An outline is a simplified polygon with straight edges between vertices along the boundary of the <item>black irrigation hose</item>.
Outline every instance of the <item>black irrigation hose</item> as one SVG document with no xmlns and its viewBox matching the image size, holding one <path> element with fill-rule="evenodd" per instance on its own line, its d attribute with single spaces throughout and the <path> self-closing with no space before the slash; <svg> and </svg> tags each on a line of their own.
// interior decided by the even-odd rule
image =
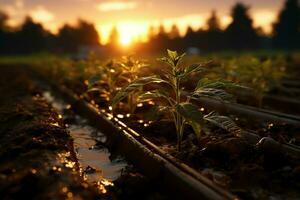
<svg viewBox="0 0 300 200">
<path fill-rule="evenodd" d="M 293 113 L 298 114 L 300 113 L 300 100 L 284 96 L 280 95 L 269 94 L 265 94 L 263 97 L 262 102 L 263 105 L 266 105 L 272 108 L 277 109 L 279 104 L 281 108 L 279 109 L 287 110 L 291 111 L 291 107 Z M 237 91 L 234 93 L 237 95 L 237 99 L 250 101 L 251 100 L 255 100 L 255 95 L 253 92 Z M 296 116 L 298 121 L 299 119 L 300 121 L 300 116 Z M 284 114 L 287 115 L 284 117 L 289 117 L 289 115 L 288 114 Z"/>
<path fill-rule="evenodd" d="M 240 116 L 256 119 L 258 119 L 271 123 L 285 124 L 289 124 L 295 126 L 300 127 L 300 117 L 296 116 L 268 110 L 239 104 L 221 101 L 207 97 L 203 97 L 197 100 L 193 100 L 193 103 L 197 104 L 200 106 L 220 112 L 222 114 L 234 114 Z"/>
<path fill-rule="evenodd" d="M 237 104 L 228 103 L 209 98 L 204 97 L 197 101 L 193 100 L 193 102 L 199 105 L 210 109 L 215 110 L 223 114 L 236 114 L 245 117 L 257 119 L 258 118 L 269 122 L 283 124 L 281 123 L 290 124 L 299 127 L 300 125 L 300 120 L 298 116 L 288 115 L 278 112 L 265 110 L 243 105 Z M 300 159 L 300 147 L 294 145 L 288 144 L 284 144 L 280 143 L 269 137 L 260 138 L 259 136 L 254 133 L 247 131 L 243 131 L 241 137 L 245 138 L 249 142 L 252 144 L 260 144 L 261 148 L 267 151 L 272 150 L 272 148 L 276 148 L 279 151 L 283 153 L 287 156 L 295 158 Z"/>
</svg>

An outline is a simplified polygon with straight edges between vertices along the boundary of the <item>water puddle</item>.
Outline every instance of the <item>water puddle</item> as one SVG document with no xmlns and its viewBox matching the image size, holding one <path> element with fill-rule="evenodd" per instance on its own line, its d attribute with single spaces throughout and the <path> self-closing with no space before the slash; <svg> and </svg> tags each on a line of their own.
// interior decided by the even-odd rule
<svg viewBox="0 0 300 200">
<path fill-rule="evenodd" d="M 105 135 L 89 125 L 87 121 L 79 116 L 74 114 L 70 110 L 71 106 L 67 104 L 60 99 L 56 99 L 49 91 L 43 92 L 43 97 L 58 111 L 60 115 L 64 120 L 72 138 L 74 139 L 74 146 L 81 169 L 85 179 L 89 182 L 96 185 L 101 191 L 105 193 L 105 186 L 114 184 L 111 182 L 115 180 L 120 176 L 122 171 L 127 165 L 126 161 L 121 157 L 117 156 L 113 156 L 103 144 L 105 143 L 106 139 Z"/>
</svg>

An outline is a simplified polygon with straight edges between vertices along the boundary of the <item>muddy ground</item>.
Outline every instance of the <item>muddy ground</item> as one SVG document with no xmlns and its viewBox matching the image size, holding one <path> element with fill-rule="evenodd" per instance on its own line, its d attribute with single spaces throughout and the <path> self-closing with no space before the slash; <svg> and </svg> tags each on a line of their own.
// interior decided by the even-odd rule
<svg viewBox="0 0 300 200">
<path fill-rule="evenodd" d="M 96 190 L 88 186 L 82 179 L 77 171 L 78 167 L 76 159 L 74 156 L 72 140 L 67 131 L 63 128 L 59 117 L 45 101 L 39 95 L 40 91 L 28 78 L 21 68 L 20 70 L 12 67 L 1 67 L 0 72 L 0 162 L 0 196 L 4 199 L 62 199 L 75 197 L 77 199 L 96 199 L 101 196 Z"/>
<path fill-rule="evenodd" d="M 0 92 L 1 96 L 0 101 L 0 195 L 1 199 L 168 199 L 165 195 L 161 194 L 159 188 L 153 190 L 153 183 L 132 167 L 128 167 L 120 178 L 114 182 L 115 186 L 107 188 L 107 193 L 103 194 L 95 187 L 85 182 L 79 171 L 79 167 L 73 146 L 73 141 L 66 129 L 61 118 L 45 99 L 42 98 L 40 89 L 31 79 L 25 69 L 27 68 L 11 66 L 0 66 Z"/>
</svg>

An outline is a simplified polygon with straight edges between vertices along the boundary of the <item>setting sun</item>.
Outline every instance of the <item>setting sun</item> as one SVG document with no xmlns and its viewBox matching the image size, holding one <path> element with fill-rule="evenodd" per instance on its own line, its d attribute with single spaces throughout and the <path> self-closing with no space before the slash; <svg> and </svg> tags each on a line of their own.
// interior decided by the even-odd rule
<svg viewBox="0 0 300 200">
<path fill-rule="evenodd" d="M 122 32 L 120 33 L 120 37 L 119 41 L 120 39 L 120 44 L 123 46 L 129 46 L 133 41 L 133 36 L 128 32 Z"/>
<path fill-rule="evenodd" d="M 134 42 L 138 40 L 139 41 L 146 41 L 147 39 L 147 35 L 149 26 L 147 22 L 143 21 L 138 22 L 130 21 L 123 21 L 116 23 L 115 27 L 117 28 L 119 36 L 119 41 L 120 45 L 124 46 L 128 46 Z M 109 39 L 112 28 L 113 29 L 114 25 L 110 24 L 100 25 L 100 23 L 97 27 L 97 29 L 100 33 L 101 37 L 101 43 L 106 44 L 109 42 Z"/>
</svg>

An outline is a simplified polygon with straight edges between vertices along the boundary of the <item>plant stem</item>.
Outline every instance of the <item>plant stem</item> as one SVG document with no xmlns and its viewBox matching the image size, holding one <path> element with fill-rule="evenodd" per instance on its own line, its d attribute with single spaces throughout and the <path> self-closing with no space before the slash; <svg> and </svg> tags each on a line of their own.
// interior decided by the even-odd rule
<svg viewBox="0 0 300 200">
<path fill-rule="evenodd" d="M 176 123 L 177 140 L 177 146 L 179 152 L 181 149 L 181 145 L 183 130 L 182 117 L 177 111 L 176 114 L 176 120 L 175 125 Z M 174 80 L 175 84 L 175 89 L 176 103 L 177 105 L 180 104 L 180 79 L 177 77 L 176 76 Z"/>
</svg>

